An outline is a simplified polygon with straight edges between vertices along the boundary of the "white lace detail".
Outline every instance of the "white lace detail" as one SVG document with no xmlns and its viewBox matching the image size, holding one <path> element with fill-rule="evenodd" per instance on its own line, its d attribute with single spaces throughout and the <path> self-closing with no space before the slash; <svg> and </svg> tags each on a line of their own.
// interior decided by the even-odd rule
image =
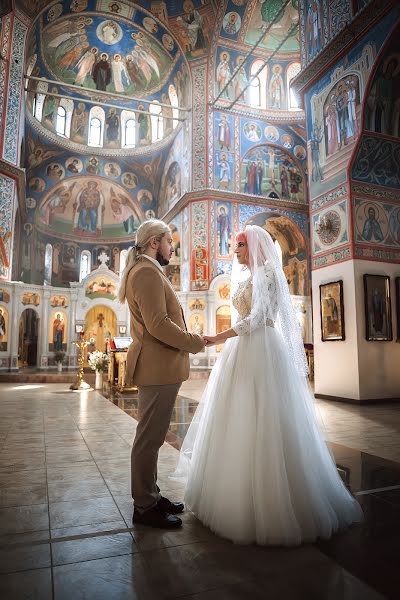
<svg viewBox="0 0 400 600">
<path fill-rule="evenodd" d="M 239 315 L 239 319 L 233 327 L 234 331 L 239 335 L 245 335 L 258 328 L 265 325 L 274 327 L 274 322 L 276 318 L 278 307 L 276 288 L 276 282 L 274 272 L 268 265 L 261 266 L 263 277 L 259 279 L 262 283 L 262 293 L 255 298 L 252 306 L 252 302 L 253 282 L 251 277 L 245 281 L 240 283 L 237 290 L 232 298 L 232 302 Z"/>
</svg>

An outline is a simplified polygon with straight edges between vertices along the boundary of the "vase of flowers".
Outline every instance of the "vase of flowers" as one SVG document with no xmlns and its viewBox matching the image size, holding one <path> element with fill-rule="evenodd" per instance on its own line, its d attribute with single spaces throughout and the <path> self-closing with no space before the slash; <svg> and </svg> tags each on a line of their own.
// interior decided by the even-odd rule
<svg viewBox="0 0 400 600">
<path fill-rule="evenodd" d="M 57 367 L 57 372 L 60 373 L 62 372 L 62 364 L 65 354 L 65 352 L 61 351 L 56 351 L 54 355 L 54 357 Z"/>
<path fill-rule="evenodd" d="M 102 389 L 103 385 L 103 373 L 108 369 L 109 358 L 107 354 L 100 351 L 94 351 L 88 354 L 88 361 L 92 370 L 96 371 L 95 389 Z"/>
</svg>

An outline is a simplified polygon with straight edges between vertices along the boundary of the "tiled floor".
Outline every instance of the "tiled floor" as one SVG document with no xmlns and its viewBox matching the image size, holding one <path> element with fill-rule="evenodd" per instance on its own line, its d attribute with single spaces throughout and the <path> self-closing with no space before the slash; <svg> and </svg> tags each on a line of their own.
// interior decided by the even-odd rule
<svg viewBox="0 0 400 600">
<path fill-rule="evenodd" d="M 328 542 L 289 549 L 236 546 L 213 535 L 189 512 L 184 512 L 184 529 L 170 533 L 132 525 L 129 472 L 130 450 L 136 427 L 135 399 L 117 397 L 111 402 L 96 392 L 70 393 L 65 384 L 23 385 L 2 383 L 0 389 L 0 598 L 6 600 L 33 599 L 113 600 L 181 598 L 194 600 L 291 599 L 374 600 L 399 597 L 397 575 L 400 498 L 400 406 L 363 407 L 317 402 L 317 410 L 341 473 L 364 507 L 366 518 L 365 524 L 338 535 Z M 172 500 L 183 496 L 179 485 L 169 479 L 177 460 L 179 446 L 205 382 L 191 380 L 182 387 L 168 438 L 160 453 L 159 485 Z"/>
</svg>

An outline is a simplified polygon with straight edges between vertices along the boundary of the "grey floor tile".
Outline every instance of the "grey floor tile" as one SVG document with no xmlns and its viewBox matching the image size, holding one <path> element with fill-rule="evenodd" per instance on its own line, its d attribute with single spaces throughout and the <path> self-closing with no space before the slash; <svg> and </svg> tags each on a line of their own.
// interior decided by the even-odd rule
<svg viewBox="0 0 400 600">
<path fill-rule="evenodd" d="M 9 487 L 4 487 L 0 488 L 0 507 L 8 507 L 29 505 L 47 503 L 47 487 L 44 485 L 31 486 Z"/>
<path fill-rule="evenodd" d="M 48 487 L 49 502 L 51 503 L 55 502 L 77 500 L 82 500 L 110 496 L 110 492 L 106 485 L 101 477 L 99 477 L 92 480 L 56 481 L 49 482 Z"/>
<path fill-rule="evenodd" d="M 80 562 L 90 560 L 128 554 L 132 554 L 138 551 L 136 544 L 131 534 L 127 533 L 120 533 L 112 535 L 101 535 L 72 540 L 56 542 L 52 544 L 53 565 L 57 565 Z"/>
<path fill-rule="evenodd" d="M 0 574 L 9 573 L 19 571 L 26 571 L 32 569 L 51 567 L 50 552 L 50 544 L 28 544 L 26 545 L 11 545 L 0 547 Z"/>
<path fill-rule="evenodd" d="M 134 554 L 65 565 L 54 567 L 54 600 L 157 600 L 158 589 L 150 587 L 141 558 L 138 554 Z"/>
<path fill-rule="evenodd" d="M 0 597 L 5 600 L 52 600 L 52 592 L 51 569 L 47 568 L 4 575 L 0 575 Z"/>
<path fill-rule="evenodd" d="M 48 505 L 46 504 L 16 507 L 2 508 L 0 510 L 0 535 L 9 534 L 28 532 L 32 531 L 49 530 Z"/>
<path fill-rule="evenodd" d="M 98 498 L 87 500 L 78 500 L 72 501 L 51 503 L 49 508 L 50 514 L 50 525 L 52 529 L 97 523 L 104 523 L 108 521 L 116 521 L 121 519 L 121 515 L 113 499 L 109 498 Z"/>
</svg>

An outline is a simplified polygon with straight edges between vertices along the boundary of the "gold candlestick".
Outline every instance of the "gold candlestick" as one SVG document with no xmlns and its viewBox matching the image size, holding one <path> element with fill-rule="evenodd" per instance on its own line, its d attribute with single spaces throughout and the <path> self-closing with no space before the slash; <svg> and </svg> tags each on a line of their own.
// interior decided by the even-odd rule
<svg viewBox="0 0 400 600">
<path fill-rule="evenodd" d="M 89 341 L 83 339 L 84 334 L 85 333 L 81 332 L 78 341 L 72 342 L 77 346 L 78 350 L 78 368 L 77 379 L 75 383 L 70 386 L 70 389 L 75 391 L 80 390 L 88 390 L 92 388 L 88 383 L 84 381 L 84 351 L 85 347 L 89 344 Z"/>
</svg>

